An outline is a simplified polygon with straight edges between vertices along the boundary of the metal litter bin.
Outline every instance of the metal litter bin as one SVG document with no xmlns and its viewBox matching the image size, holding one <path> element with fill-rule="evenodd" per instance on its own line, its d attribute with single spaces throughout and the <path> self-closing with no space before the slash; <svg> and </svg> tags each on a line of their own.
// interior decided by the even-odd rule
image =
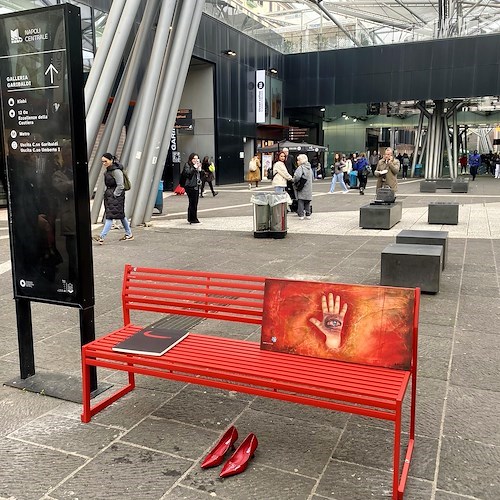
<svg viewBox="0 0 500 500">
<path fill-rule="evenodd" d="M 277 239 L 280 239 L 285 237 L 287 233 L 287 207 L 288 197 L 286 193 L 270 193 L 268 197 L 270 209 L 270 237 Z"/>
<path fill-rule="evenodd" d="M 268 193 L 262 192 L 252 194 L 251 201 L 254 207 L 253 214 L 254 212 L 253 221 L 254 237 L 259 238 L 265 238 L 269 237 L 270 223 L 270 207 L 268 201 Z"/>
</svg>

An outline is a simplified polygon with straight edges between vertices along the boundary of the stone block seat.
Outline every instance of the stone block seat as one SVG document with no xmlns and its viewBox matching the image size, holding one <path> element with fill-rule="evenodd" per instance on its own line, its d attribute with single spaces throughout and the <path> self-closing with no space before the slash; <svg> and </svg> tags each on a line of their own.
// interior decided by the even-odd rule
<svg viewBox="0 0 500 500">
<path fill-rule="evenodd" d="M 454 193 L 466 193 L 468 192 L 469 184 L 469 178 L 459 177 L 455 179 L 454 179 L 451 186 L 451 192 Z"/>
<path fill-rule="evenodd" d="M 367 204 L 360 207 L 360 221 L 359 223 L 360 227 L 370 229 L 390 229 L 401 220 L 402 214 L 402 202 L 397 202 L 387 205 L 383 204 L 379 205 L 371 204 Z"/>
<path fill-rule="evenodd" d="M 429 180 L 425 179 L 427 180 L 422 180 L 420 183 L 420 192 L 436 192 L 436 181 L 432 180 Z"/>
<path fill-rule="evenodd" d="M 418 287 L 424 292 L 435 293 L 439 292 L 442 266 L 443 252 L 443 247 L 436 245 L 426 245 L 391 243 L 382 251 L 381 258 L 381 285 L 405 287 Z"/>
<path fill-rule="evenodd" d="M 402 230 L 396 237 L 396 243 L 406 244 L 429 245 L 439 245 L 443 247 L 442 269 L 445 269 L 448 251 L 448 231 L 436 231 L 414 230 Z"/>
<path fill-rule="evenodd" d="M 428 206 L 428 224 L 442 224 L 457 225 L 458 223 L 459 204 L 455 202 L 430 202 Z"/>
</svg>

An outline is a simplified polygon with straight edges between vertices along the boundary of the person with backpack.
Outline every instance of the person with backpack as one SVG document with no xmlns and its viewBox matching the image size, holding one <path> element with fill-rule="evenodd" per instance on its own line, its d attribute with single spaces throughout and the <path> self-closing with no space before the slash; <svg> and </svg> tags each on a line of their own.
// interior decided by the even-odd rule
<svg viewBox="0 0 500 500">
<path fill-rule="evenodd" d="M 284 193 L 286 189 L 287 185 L 287 181 L 292 181 L 293 177 L 289 173 L 285 165 L 286 155 L 284 151 L 278 152 L 277 161 L 273 165 L 273 173 L 272 184 L 274 187 L 276 193 Z"/>
<path fill-rule="evenodd" d="M 472 176 L 472 181 L 475 181 L 475 178 L 478 172 L 478 170 L 481 165 L 481 157 L 477 150 L 473 150 L 475 151 L 469 155 L 469 165 L 470 173 Z"/>
<path fill-rule="evenodd" d="M 105 222 L 104 226 L 99 236 L 92 238 L 98 243 L 102 245 L 106 236 L 111 228 L 114 219 L 120 220 L 126 233 L 120 239 L 120 241 L 130 241 L 134 239 L 129 223 L 125 215 L 125 191 L 123 166 L 113 154 L 109 153 L 105 153 L 102 157 L 101 161 L 104 168 L 104 181 L 106 189 L 104 194 Z"/>
<path fill-rule="evenodd" d="M 364 196 L 364 191 L 366 187 L 368 175 L 371 170 L 368 163 L 365 153 L 361 153 L 356 162 L 354 166 L 354 170 L 356 170 L 358 175 L 357 176 L 359 184 L 359 194 Z"/>
<path fill-rule="evenodd" d="M 254 155 L 249 163 L 247 176 L 247 180 L 249 184 L 249 190 L 252 186 L 252 182 L 255 182 L 255 186 L 257 189 L 258 184 L 261 179 L 261 171 L 260 173 L 261 166 L 260 161 L 258 155 Z"/>
<path fill-rule="evenodd" d="M 410 159 L 407 153 L 405 152 L 402 157 L 402 163 L 401 161 L 402 167 L 402 180 L 407 179 L 408 171 L 408 169 L 410 165 Z"/>
<path fill-rule="evenodd" d="M 295 171 L 293 179 L 298 206 L 297 207 L 297 213 L 300 220 L 311 218 L 311 209 L 310 205 L 312 200 L 312 189 L 313 175 L 311 165 L 306 154 L 301 154 L 297 156 L 297 162 L 298 166 Z"/>
</svg>

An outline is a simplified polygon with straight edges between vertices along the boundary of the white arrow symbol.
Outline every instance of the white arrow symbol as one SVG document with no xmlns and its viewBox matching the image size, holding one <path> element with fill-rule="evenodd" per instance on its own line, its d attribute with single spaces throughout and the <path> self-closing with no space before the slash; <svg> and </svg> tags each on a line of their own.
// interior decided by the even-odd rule
<svg viewBox="0 0 500 500">
<path fill-rule="evenodd" d="M 48 67 L 46 71 L 45 70 L 45 75 L 47 75 L 50 71 L 50 76 L 51 84 L 55 83 L 54 82 L 54 71 L 57 75 L 58 73 L 58 72 L 56 68 L 51 63 Z"/>
</svg>

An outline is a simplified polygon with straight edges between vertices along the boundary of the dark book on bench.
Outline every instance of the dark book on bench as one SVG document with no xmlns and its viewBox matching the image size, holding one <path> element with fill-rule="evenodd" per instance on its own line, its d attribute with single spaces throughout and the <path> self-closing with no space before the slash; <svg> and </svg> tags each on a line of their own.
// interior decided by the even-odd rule
<svg viewBox="0 0 500 500">
<path fill-rule="evenodd" d="M 167 329 L 163 328 L 146 327 L 123 341 L 115 345 L 112 349 L 119 352 L 141 354 L 155 356 L 160 356 L 172 348 L 186 337 L 189 333 L 182 330 Z"/>
</svg>

